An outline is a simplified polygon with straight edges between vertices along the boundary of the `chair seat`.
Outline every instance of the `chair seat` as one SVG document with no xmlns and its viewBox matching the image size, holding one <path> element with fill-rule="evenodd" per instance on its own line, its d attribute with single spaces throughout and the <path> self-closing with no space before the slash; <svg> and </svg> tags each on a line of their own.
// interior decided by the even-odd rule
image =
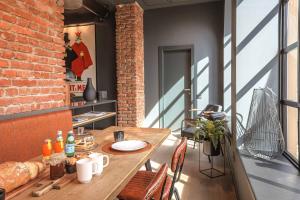
<svg viewBox="0 0 300 200">
<path fill-rule="evenodd" d="M 163 193 L 162 200 L 168 200 L 169 197 L 172 184 L 172 177 L 171 179 L 168 175 L 167 177 Z"/>
<path fill-rule="evenodd" d="M 188 128 L 183 128 L 181 132 L 181 136 L 184 137 L 190 138 L 194 138 L 194 135 L 196 131 L 196 128 L 194 127 L 186 127 Z"/>
<path fill-rule="evenodd" d="M 145 171 L 138 171 L 136 174 L 129 182 L 126 186 L 121 192 L 118 196 L 119 199 L 124 200 L 140 200 L 141 198 L 144 194 L 145 189 L 149 186 L 150 182 L 152 181 L 155 176 L 156 173 L 155 172 Z"/>
</svg>

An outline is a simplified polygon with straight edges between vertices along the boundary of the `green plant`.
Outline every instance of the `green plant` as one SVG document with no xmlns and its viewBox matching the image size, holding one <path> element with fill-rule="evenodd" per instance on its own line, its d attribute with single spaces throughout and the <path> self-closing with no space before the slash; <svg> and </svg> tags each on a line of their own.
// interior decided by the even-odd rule
<svg viewBox="0 0 300 200">
<path fill-rule="evenodd" d="M 225 121 L 223 120 L 215 120 L 213 121 L 201 118 L 199 118 L 196 122 L 196 131 L 194 135 L 194 139 L 199 141 L 200 140 L 202 139 L 211 141 L 215 149 L 217 149 L 218 144 L 220 140 L 224 137 L 225 133 Z"/>
</svg>

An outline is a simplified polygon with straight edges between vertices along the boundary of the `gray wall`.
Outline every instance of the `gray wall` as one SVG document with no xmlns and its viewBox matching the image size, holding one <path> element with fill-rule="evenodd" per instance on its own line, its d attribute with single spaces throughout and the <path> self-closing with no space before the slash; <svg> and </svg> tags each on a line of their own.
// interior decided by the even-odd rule
<svg viewBox="0 0 300 200">
<path fill-rule="evenodd" d="M 197 86 L 197 93 L 201 93 L 202 98 L 197 101 L 199 108 L 205 106 L 208 102 L 222 104 L 223 94 L 223 76 L 222 71 L 223 61 L 222 57 L 223 51 L 223 6 L 224 2 L 219 2 L 207 3 L 185 6 L 158 9 L 145 11 L 144 16 L 144 31 L 145 53 L 145 121 L 144 126 L 149 127 L 159 127 L 159 93 L 158 60 L 158 46 L 165 46 L 188 45 L 194 45 L 194 66 L 199 74 Z"/>
<path fill-rule="evenodd" d="M 115 22 L 114 15 L 112 15 L 101 23 L 96 24 L 96 48 L 97 54 L 96 52 L 97 68 L 97 90 L 107 90 L 108 94 L 108 99 L 116 99 L 116 74 L 115 41 Z"/>
</svg>

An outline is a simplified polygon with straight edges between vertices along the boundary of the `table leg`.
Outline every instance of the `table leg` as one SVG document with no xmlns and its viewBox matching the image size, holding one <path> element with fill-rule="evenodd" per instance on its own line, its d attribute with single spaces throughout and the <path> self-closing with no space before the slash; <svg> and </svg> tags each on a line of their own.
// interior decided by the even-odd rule
<svg viewBox="0 0 300 200">
<path fill-rule="evenodd" d="M 149 158 L 145 164 L 146 170 L 148 171 L 152 171 L 152 168 L 150 159 Z"/>
</svg>

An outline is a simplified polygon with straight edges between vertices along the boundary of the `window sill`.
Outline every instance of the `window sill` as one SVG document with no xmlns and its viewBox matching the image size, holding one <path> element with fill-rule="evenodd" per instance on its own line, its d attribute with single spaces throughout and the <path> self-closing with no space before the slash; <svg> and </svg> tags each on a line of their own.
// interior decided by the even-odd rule
<svg viewBox="0 0 300 200">
<path fill-rule="evenodd" d="M 253 191 L 257 199 L 287 200 L 288 199 L 294 200 L 295 199 L 300 199 L 300 177 L 297 169 L 283 156 L 277 158 L 269 161 L 261 159 L 256 159 L 250 156 L 248 152 L 243 150 L 239 150 L 240 156 Z"/>
</svg>

